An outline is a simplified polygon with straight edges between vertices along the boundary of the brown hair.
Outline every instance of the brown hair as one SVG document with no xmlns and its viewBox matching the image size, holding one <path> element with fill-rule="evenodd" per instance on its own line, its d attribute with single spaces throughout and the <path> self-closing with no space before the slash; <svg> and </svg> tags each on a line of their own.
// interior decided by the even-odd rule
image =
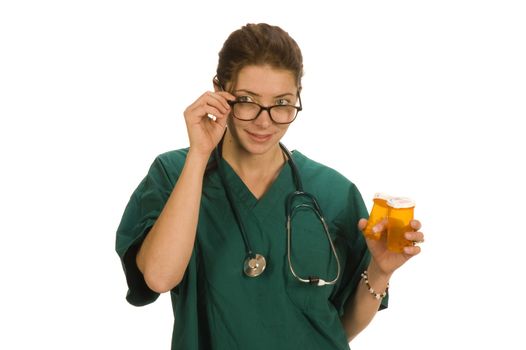
<svg viewBox="0 0 526 350">
<path fill-rule="evenodd" d="M 216 74 L 219 84 L 224 87 L 227 82 L 235 82 L 238 74 L 241 69 L 248 65 L 269 65 L 274 68 L 289 70 L 294 74 L 299 89 L 301 89 L 301 79 L 303 75 L 303 61 L 301 51 L 295 40 L 286 32 L 278 26 L 274 26 L 264 23 L 257 24 L 248 24 L 230 34 L 219 53 L 219 60 Z"/>
</svg>

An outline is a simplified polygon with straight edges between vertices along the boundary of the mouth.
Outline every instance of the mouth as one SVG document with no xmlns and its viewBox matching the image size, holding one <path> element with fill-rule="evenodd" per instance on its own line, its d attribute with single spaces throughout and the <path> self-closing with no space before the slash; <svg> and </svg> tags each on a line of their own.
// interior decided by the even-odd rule
<svg viewBox="0 0 526 350">
<path fill-rule="evenodd" d="M 256 142 L 261 143 L 268 141 L 272 136 L 272 134 L 260 134 L 252 133 L 246 130 L 245 130 L 252 140 Z"/>
</svg>

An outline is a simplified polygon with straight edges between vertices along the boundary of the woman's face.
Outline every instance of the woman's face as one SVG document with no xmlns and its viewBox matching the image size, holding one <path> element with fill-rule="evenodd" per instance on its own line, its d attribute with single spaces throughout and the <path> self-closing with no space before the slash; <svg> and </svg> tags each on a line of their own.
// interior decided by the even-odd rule
<svg viewBox="0 0 526 350">
<path fill-rule="evenodd" d="M 243 68 L 239 71 L 236 83 L 231 92 L 236 97 L 238 101 L 250 102 L 254 102 L 266 107 L 270 106 L 287 104 L 296 105 L 298 89 L 294 75 L 291 71 L 281 69 L 277 69 L 267 65 L 259 66 L 250 65 Z M 290 124 L 276 124 L 271 119 L 268 111 L 262 111 L 256 119 L 248 121 L 239 120 L 231 115 L 227 122 L 228 130 L 239 147 L 243 148 L 246 152 L 257 155 L 264 154 L 278 145 L 279 142 L 286 132 Z M 227 92 L 231 88 L 227 84 Z"/>
</svg>

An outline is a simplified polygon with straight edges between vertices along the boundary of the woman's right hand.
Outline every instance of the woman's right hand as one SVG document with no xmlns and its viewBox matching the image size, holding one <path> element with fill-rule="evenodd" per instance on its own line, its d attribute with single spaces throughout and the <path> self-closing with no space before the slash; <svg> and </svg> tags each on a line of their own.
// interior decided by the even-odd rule
<svg viewBox="0 0 526 350">
<path fill-rule="evenodd" d="M 190 150 L 208 158 L 221 139 L 225 131 L 228 116 L 231 110 L 230 106 L 228 105 L 227 100 L 234 100 L 235 96 L 225 91 L 213 92 L 207 91 L 192 104 L 185 109 L 184 115 L 190 142 Z M 215 120 L 211 119 L 208 115 L 213 115 Z"/>
</svg>

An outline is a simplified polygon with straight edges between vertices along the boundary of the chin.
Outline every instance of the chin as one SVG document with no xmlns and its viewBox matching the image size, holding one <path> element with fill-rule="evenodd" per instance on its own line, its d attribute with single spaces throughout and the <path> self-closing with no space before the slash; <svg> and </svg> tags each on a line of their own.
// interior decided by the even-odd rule
<svg viewBox="0 0 526 350">
<path fill-rule="evenodd" d="M 274 147 L 279 142 L 269 142 L 263 145 L 261 144 L 254 144 L 250 142 L 245 142 L 243 146 L 248 153 L 255 155 L 262 155 L 266 153 L 270 150 L 274 148 Z"/>
<path fill-rule="evenodd" d="M 268 152 L 278 145 L 280 138 L 273 136 L 268 141 L 262 142 L 255 142 L 249 138 L 242 139 L 242 144 L 244 149 L 249 153 L 255 155 L 262 155 Z"/>
</svg>

